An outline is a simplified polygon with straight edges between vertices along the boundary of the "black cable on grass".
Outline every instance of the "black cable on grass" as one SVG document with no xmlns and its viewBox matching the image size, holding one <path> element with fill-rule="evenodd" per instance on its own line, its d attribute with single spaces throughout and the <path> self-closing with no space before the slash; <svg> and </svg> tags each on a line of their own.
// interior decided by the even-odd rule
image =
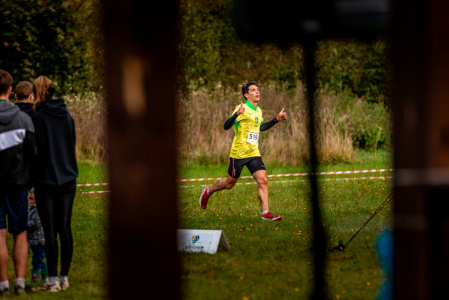
<svg viewBox="0 0 449 300">
<path fill-rule="evenodd" d="M 327 252 L 332 252 L 337 250 L 342 251 L 344 251 L 352 241 L 368 223 L 393 199 L 392 194 L 393 196 L 393 190 L 389 195 L 377 209 L 373 212 L 369 218 L 356 232 L 344 245 L 342 240 L 339 241 L 339 245 L 335 247 L 328 249 Z"/>
</svg>

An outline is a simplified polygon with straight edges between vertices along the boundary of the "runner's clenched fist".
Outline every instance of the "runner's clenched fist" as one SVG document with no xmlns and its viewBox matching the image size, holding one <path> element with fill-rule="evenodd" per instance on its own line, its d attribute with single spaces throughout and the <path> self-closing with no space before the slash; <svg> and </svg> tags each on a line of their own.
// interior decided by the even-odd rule
<svg viewBox="0 0 449 300">
<path fill-rule="evenodd" d="M 287 120 L 287 115 L 284 111 L 284 107 L 276 118 L 279 121 Z"/>
<path fill-rule="evenodd" d="M 245 107 L 243 107 L 243 103 L 241 103 L 241 105 L 237 112 L 237 115 L 243 114 L 245 111 Z"/>
</svg>

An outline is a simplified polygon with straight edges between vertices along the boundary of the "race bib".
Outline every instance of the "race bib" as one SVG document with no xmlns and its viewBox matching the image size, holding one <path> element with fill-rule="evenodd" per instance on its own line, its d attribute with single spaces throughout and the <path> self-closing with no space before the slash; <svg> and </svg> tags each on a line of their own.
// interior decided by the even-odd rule
<svg viewBox="0 0 449 300">
<path fill-rule="evenodd" d="M 259 134 L 258 132 L 252 131 L 250 130 L 248 134 L 247 142 L 253 144 L 258 144 Z"/>
</svg>

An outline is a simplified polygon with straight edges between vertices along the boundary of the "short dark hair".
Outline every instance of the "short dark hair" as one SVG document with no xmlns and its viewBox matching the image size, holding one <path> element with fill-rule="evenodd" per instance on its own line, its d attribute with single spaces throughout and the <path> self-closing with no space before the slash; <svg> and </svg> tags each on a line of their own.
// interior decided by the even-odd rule
<svg viewBox="0 0 449 300">
<path fill-rule="evenodd" d="M 0 71 L 0 95 L 2 95 L 6 94 L 11 86 L 13 81 L 13 77 L 7 71 L 1 70 Z"/>
<path fill-rule="evenodd" d="M 30 82 L 26 81 L 22 81 L 16 86 L 15 93 L 17 96 L 18 101 L 26 99 L 33 93 L 33 84 Z"/>
<path fill-rule="evenodd" d="M 253 85 L 257 86 L 258 88 L 258 84 L 254 81 L 249 81 L 243 85 L 242 88 L 242 94 L 245 99 L 247 99 L 244 95 L 244 94 L 248 93 L 249 89 L 250 86 Z"/>
</svg>

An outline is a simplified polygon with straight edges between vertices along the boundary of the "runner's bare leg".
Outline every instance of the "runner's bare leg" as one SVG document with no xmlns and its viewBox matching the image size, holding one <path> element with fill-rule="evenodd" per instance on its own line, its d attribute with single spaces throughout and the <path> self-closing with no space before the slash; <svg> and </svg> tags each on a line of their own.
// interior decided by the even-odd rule
<svg viewBox="0 0 449 300">
<path fill-rule="evenodd" d="M 258 184 L 258 193 L 262 211 L 268 210 L 268 196 L 267 181 L 266 170 L 259 170 L 252 174 L 254 178 Z"/>
<path fill-rule="evenodd" d="M 211 194 L 217 191 L 219 191 L 225 189 L 232 189 L 233 186 L 237 183 L 238 179 L 239 178 L 232 178 L 228 173 L 226 179 L 221 179 L 213 184 L 213 185 L 209 187 L 209 193 Z"/>
</svg>

